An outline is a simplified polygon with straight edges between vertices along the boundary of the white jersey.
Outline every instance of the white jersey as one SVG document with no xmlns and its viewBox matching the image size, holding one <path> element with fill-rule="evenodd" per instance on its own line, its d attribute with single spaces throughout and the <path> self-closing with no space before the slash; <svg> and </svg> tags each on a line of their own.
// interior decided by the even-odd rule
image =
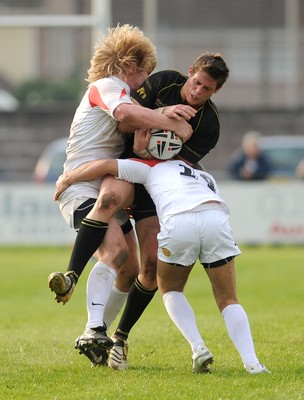
<svg viewBox="0 0 304 400">
<path fill-rule="evenodd" d="M 114 117 L 113 113 L 117 106 L 123 103 L 132 103 L 130 95 L 130 88 L 126 83 L 115 77 L 107 77 L 90 84 L 74 116 L 67 145 L 67 159 L 64 165 L 64 173 L 74 169 L 86 162 L 94 160 L 109 158 L 118 158 L 124 150 L 124 141 L 123 136 L 117 130 L 118 122 Z M 94 198 L 98 197 L 101 179 L 97 179 L 91 181 L 83 182 L 79 182 L 70 186 L 60 197 L 59 204 L 61 211 L 68 222 L 69 216 L 73 211 L 70 206 L 74 209 L 86 199 L 90 197 Z"/>
<path fill-rule="evenodd" d="M 181 160 L 171 160 L 165 161 L 132 159 L 124 160 L 118 159 L 118 178 L 123 179 L 130 182 L 143 184 L 150 195 L 155 204 L 158 216 L 160 220 L 171 215 L 200 210 L 200 206 L 207 202 L 217 202 L 221 204 L 226 212 L 229 213 L 228 207 L 224 201 L 220 196 L 219 190 L 213 177 L 206 172 L 191 167 Z"/>
<path fill-rule="evenodd" d="M 193 265 L 197 259 L 207 268 L 225 264 L 229 258 L 240 254 L 240 250 L 235 243 L 229 223 L 229 208 L 220 196 L 219 190 L 213 177 L 204 171 L 193 168 L 181 160 L 171 160 L 165 161 L 128 159 L 130 160 L 118 160 L 118 178 L 131 182 L 143 184 L 149 193 L 155 204 L 160 224 L 160 231 L 157 236 L 158 242 L 158 259 L 167 263 L 186 266 Z"/>
</svg>

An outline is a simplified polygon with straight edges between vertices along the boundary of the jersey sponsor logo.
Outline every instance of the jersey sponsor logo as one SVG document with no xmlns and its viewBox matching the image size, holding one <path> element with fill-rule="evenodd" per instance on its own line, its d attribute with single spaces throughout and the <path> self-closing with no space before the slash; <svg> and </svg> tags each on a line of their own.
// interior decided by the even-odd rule
<svg viewBox="0 0 304 400">
<path fill-rule="evenodd" d="M 145 93 L 145 89 L 146 88 L 142 87 L 138 89 L 137 92 L 139 96 L 143 99 L 145 99 L 147 96 L 146 91 Z"/>
<path fill-rule="evenodd" d="M 171 251 L 168 249 L 163 247 L 162 249 L 161 249 L 163 254 L 167 257 L 171 257 L 172 255 Z"/>
</svg>

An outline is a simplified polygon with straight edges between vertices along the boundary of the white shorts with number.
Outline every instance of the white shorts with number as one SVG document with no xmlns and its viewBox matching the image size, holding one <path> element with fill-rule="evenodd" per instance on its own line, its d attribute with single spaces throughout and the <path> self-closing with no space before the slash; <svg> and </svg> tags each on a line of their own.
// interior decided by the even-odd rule
<svg viewBox="0 0 304 400">
<path fill-rule="evenodd" d="M 220 204 L 213 203 L 211 204 L 202 204 L 202 211 L 189 212 L 168 217 L 160 221 L 161 227 L 158 237 L 158 242 L 159 248 L 158 253 L 158 257 L 161 261 L 186 266 L 192 265 L 198 258 L 205 267 L 213 267 L 224 264 L 226 259 L 241 254 L 240 250 L 236 244 L 233 237 L 229 221 L 229 215 Z"/>
</svg>

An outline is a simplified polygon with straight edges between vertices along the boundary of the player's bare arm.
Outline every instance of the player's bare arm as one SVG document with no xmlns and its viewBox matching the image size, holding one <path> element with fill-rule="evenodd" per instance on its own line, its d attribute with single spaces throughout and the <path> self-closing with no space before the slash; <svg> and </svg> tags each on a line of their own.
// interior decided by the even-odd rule
<svg viewBox="0 0 304 400">
<path fill-rule="evenodd" d="M 188 105 L 182 104 L 176 104 L 176 105 L 160 107 L 161 108 L 156 109 L 156 111 L 161 113 L 161 114 L 165 115 L 170 118 L 174 118 L 178 119 L 183 118 L 187 121 L 193 117 L 194 117 L 197 111 L 196 109 Z M 135 98 L 132 98 L 132 102 L 137 105 L 142 105 L 134 99 Z"/>
<path fill-rule="evenodd" d="M 59 197 L 68 187 L 74 183 L 79 182 L 92 180 L 97 178 L 108 174 L 110 175 L 117 176 L 118 172 L 118 165 L 117 160 L 113 159 L 102 159 L 88 162 L 71 171 L 68 172 L 58 177 L 55 188 L 54 200 L 57 201 Z"/>
<path fill-rule="evenodd" d="M 147 108 L 133 104 L 123 103 L 116 108 L 114 112 L 114 116 L 116 120 L 120 121 L 120 132 L 123 127 L 127 133 L 143 127 L 152 129 L 155 128 L 174 131 L 173 132 L 183 140 L 183 142 L 189 139 L 193 133 L 191 125 L 183 118 L 178 119 L 176 118 L 171 118 L 155 110 L 151 110 Z"/>
<path fill-rule="evenodd" d="M 146 150 L 150 140 L 152 134 L 150 129 L 146 129 L 142 128 L 135 131 L 134 136 L 134 138 L 133 151 L 138 154 L 143 151 Z"/>
<path fill-rule="evenodd" d="M 175 118 L 179 120 L 181 119 L 185 119 L 187 121 L 194 117 L 197 111 L 192 107 L 188 105 L 179 104 L 175 105 L 162 107 L 162 114 L 170 118 Z"/>
</svg>

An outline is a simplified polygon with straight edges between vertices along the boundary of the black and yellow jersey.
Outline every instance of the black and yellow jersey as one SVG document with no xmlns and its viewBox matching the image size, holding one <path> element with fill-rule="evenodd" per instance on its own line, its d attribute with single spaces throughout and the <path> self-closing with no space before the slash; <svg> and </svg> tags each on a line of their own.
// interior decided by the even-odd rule
<svg viewBox="0 0 304 400">
<path fill-rule="evenodd" d="M 209 99 L 205 104 L 198 109 L 196 115 L 188 121 L 192 125 L 193 133 L 189 140 L 184 143 L 182 149 L 179 154 L 185 159 L 193 164 L 199 161 L 214 148 L 219 139 L 220 129 L 219 117 L 217 109 L 214 103 Z M 146 80 L 133 97 L 137 101 L 143 106 L 152 109 L 179 104 L 185 104 L 182 99 L 181 94 L 181 89 L 189 77 L 173 70 L 165 70 L 153 74 Z"/>
</svg>

